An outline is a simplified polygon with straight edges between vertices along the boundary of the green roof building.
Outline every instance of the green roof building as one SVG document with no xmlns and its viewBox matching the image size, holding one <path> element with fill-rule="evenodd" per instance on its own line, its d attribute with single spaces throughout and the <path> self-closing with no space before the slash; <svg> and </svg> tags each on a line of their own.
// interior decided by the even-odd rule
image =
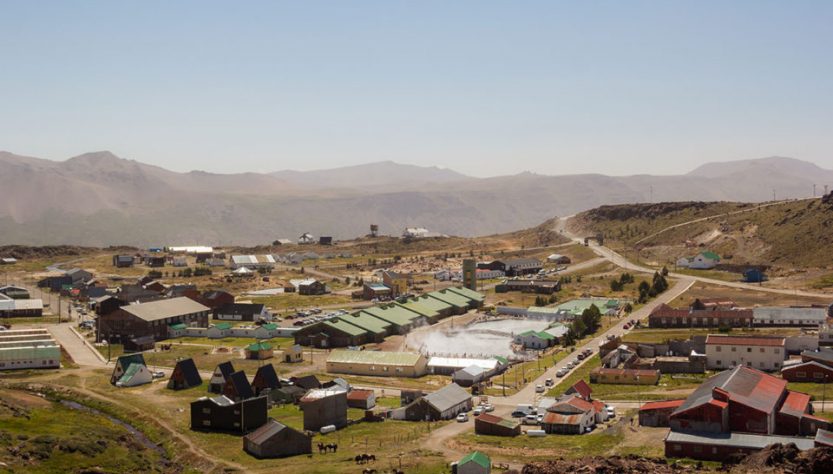
<svg viewBox="0 0 833 474">
<path fill-rule="evenodd" d="M 457 468 L 456 472 L 459 474 L 490 474 L 491 470 L 491 462 L 489 457 L 485 454 L 478 451 L 474 451 L 461 459 L 457 464 Z"/>
<path fill-rule="evenodd" d="M 420 319 L 425 320 L 425 316 L 396 304 L 388 304 L 390 305 L 379 306 L 367 308 L 362 311 L 390 323 L 399 333 L 404 333 L 408 331 L 418 323 Z"/>
<path fill-rule="evenodd" d="M 428 293 L 427 296 L 444 302 L 460 310 L 465 311 L 471 308 L 472 300 L 457 293 L 447 290 L 440 290 Z"/>
<path fill-rule="evenodd" d="M 447 289 L 447 291 L 453 292 L 465 297 L 474 302 L 476 307 L 482 306 L 485 299 L 484 295 L 478 292 L 465 287 L 452 287 Z"/>
<path fill-rule="evenodd" d="M 361 328 L 374 335 L 383 337 L 388 334 L 392 324 L 365 312 L 359 311 L 357 312 L 341 316 L 337 318 L 346 321 L 353 325 Z"/>
</svg>

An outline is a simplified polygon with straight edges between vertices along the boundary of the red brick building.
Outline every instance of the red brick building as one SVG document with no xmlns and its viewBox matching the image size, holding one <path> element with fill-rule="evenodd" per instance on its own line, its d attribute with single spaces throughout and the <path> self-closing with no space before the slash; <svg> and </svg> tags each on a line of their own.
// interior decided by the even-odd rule
<svg viewBox="0 0 833 474">
<path fill-rule="evenodd" d="M 833 367 L 828 366 L 815 361 L 811 361 L 786 367 L 781 370 L 781 377 L 790 382 L 808 382 L 821 383 L 833 381 Z"/>
<path fill-rule="evenodd" d="M 681 399 L 679 400 L 668 400 L 649 402 L 641 406 L 639 410 L 639 422 L 640 426 L 660 427 L 668 427 L 670 415 L 686 401 Z"/>
</svg>

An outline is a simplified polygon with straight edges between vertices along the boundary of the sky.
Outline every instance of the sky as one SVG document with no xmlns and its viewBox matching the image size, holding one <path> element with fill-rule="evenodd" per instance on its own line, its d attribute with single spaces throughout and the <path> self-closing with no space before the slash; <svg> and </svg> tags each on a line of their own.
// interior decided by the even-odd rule
<svg viewBox="0 0 833 474">
<path fill-rule="evenodd" d="M 833 4 L 827 1 L 540 1 L 243 1 L 0 1 L 0 151 L 59 160 L 98 149 L 178 171 L 234 172 L 319 169 L 385 160 L 451 168 L 471 176 L 492 176 L 530 171 L 544 174 L 599 173 L 612 175 L 685 173 L 703 163 L 786 155 L 833 168 Z"/>
</svg>

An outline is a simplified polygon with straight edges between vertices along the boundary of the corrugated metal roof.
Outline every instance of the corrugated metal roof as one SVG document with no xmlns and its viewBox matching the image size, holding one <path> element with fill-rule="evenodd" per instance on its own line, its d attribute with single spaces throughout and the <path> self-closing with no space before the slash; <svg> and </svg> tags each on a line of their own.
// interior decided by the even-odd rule
<svg viewBox="0 0 833 474">
<path fill-rule="evenodd" d="M 387 321 L 398 326 L 406 326 L 411 324 L 414 320 L 422 317 L 422 315 L 395 304 L 389 304 L 391 305 L 371 307 L 363 310 L 363 311 L 383 320 Z"/>
<path fill-rule="evenodd" d="M 456 293 L 468 299 L 473 301 L 480 302 L 484 301 L 485 297 L 484 295 L 478 292 L 465 287 L 451 287 L 446 289 L 448 291 Z"/>
<path fill-rule="evenodd" d="M 548 411 L 544 416 L 542 420 L 543 424 L 575 425 L 579 425 L 584 414 L 565 415 L 563 414 L 551 412 Z"/>
<path fill-rule="evenodd" d="M 398 352 L 370 351 L 340 350 L 332 350 L 326 362 L 353 364 L 392 365 L 393 366 L 413 366 L 417 364 L 422 356 L 420 353 Z"/>
<path fill-rule="evenodd" d="M 470 399 L 471 395 L 458 385 L 454 383 L 452 383 L 439 390 L 425 396 L 424 399 L 439 412 L 443 412 L 463 403 Z"/>
<path fill-rule="evenodd" d="M 346 395 L 347 391 L 343 388 L 339 386 L 334 386 L 329 388 L 317 389 L 313 389 L 309 391 L 301 398 L 300 402 L 308 402 L 317 400 L 333 396 L 337 396 L 342 394 Z"/>
<path fill-rule="evenodd" d="M 410 300 L 405 303 L 397 303 L 398 305 L 410 310 L 418 313 L 428 318 L 434 318 L 439 316 L 439 312 L 435 309 L 431 308 L 431 306 L 423 302 L 413 301 L 415 300 Z M 442 303 L 438 301 L 434 300 L 440 303 Z"/>
<path fill-rule="evenodd" d="M 772 413 L 780 400 L 781 396 L 786 388 L 786 381 L 745 366 L 739 366 L 734 369 L 724 371 L 710 378 L 698 387 L 674 413 L 680 413 L 712 401 L 713 388 L 719 388 L 727 392 L 731 400 L 753 408 L 766 413 Z"/>
<path fill-rule="evenodd" d="M 827 313 L 825 308 L 807 308 L 785 307 L 759 307 L 753 309 L 753 317 L 757 320 L 810 320 L 822 323 L 826 320 Z"/>
<path fill-rule="evenodd" d="M 813 438 L 807 438 L 783 436 L 759 435 L 735 432 L 727 433 L 691 433 L 671 431 L 666 438 L 666 442 L 671 442 L 738 447 L 756 449 L 762 449 L 768 446 L 776 443 L 785 444 L 793 443 L 801 450 L 807 450 L 814 447 Z"/>
<path fill-rule="evenodd" d="M 468 307 L 471 302 L 469 298 L 463 296 L 457 293 L 445 290 L 440 290 L 438 291 L 434 291 L 426 294 L 430 297 L 442 301 L 456 307 L 463 308 Z"/>
<path fill-rule="evenodd" d="M 333 319 L 321 322 L 321 325 L 333 328 L 352 336 L 359 336 L 366 333 L 366 330 L 349 323 L 343 320 L 337 318 L 333 318 Z"/>
<path fill-rule="evenodd" d="M 415 302 L 439 313 L 451 309 L 452 305 L 443 301 L 430 297 L 426 295 L 421 295 L 423 296 L 416 297 L 409 300 L 409 302 Z"/>
<path fill-rule="evenodd" d="M 383 334 L 390 328 L 391 324 L 368 313 L 359 311 L 359 312 L 349 314 L 341 316 L 339 318 L 350 323 L 351 324 L 376 334 Z"/>
<path fill-rule="evenodd" d="M 642 405 L 639 410 L 642 411 L 647 411 L 665 409 L 675 409 L 682 405 L 685 401 L 683 398 L 678 400 L 668 400 L 660 401 L 648 402 Z"/>
<path fill-rule="evenodd" d="M 797 417 L 800 417 L 807 412 L 807 409 L 810 404 L 811 397 L 808 395 L 800 392 L 788 391 L 783 403 L 779 411 L 785 414 Z"/>
<path fill-rule="evenodd" d="M 133 304 L 121 307 L 124 311 L 145 321 L 152 321 L 185 315 L 194 313 L 207 312 L 209 308 L 187 297 L 176 297 L 178 298 L 163 299 L 145 303 Z"/>
<path fill-rule="evenodd" d="M 258 445 L 263 443 L 272 437 L 278 434 L 282 431 L 290 428 L 275 420 L 270 418 L 264 425 L 244 437 L 249 441 Z"/>
<path fill-rule="evenodd" d="M 474 451 L 461 459 L 458 463 L 458 467 L 467 464 L 471 462 L 475 463 L 486 469 L 491 469 L 491 463 L 490 459 L 487 455 L 483 453 L 478 451 Z"/>
<path fill-rule="evenodd" d="M 477 417 L 478 421 L 487 423 L 497 425 L 511 429 L 516 429 L 520 424 L 520 422 L 513 420 L 500 417 L 488 413 L 484 413 Z"/>
<path fill-rule="evenodd" d="M 822 445 L 833 447 L 833 432 L 826 430 L 822 429 L 818 429 L 815 438 L 815 442 Z"/>
</svg>

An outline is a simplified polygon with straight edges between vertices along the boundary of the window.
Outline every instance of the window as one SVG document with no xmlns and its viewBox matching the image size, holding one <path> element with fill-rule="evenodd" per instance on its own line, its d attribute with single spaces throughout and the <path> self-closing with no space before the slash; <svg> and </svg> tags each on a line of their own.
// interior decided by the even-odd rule
<svg viewBox="0 0 833 474">
<path fill-rule="evenodd" d="M 774 351 L 775 354 L 780 354 L 780 348 L 775 348 Z"/>
<path fill-rule="evenodd" d="M 760 353 L 764 353 L 765 351 L 765 350 L 762 346 L 760 349 Z"/>
<path fill-rule="evenodd" d="M 674 444 L 674 448 L 673 446 L 674 451 L 682 451 L 682 446 L 679 444 Z"/>
<path fill-rule="evenodd" d="M 731 350 L 732 352 L 736 352 L 737 350 L 737 348 L 736 347 L 732 347 Z"/>
<path fill-rule="evenodd" d="M 712 447 L 712 454 L 717 454 L 717 447 Z"/>
<path fill-rule="evenodd" d="M 796 375 L 796 378 L 806 378 L 806 372 L 799 372 L 797 371 L 795 375 Z"/>
<path fill-rule="evenodd" d="M 751 347 L 747 347 L 747 352 L 750 353 L 752 352 L 752 348 Z"/>
<path fill-rule="evenodd" d="M 722 352 L 722 346 L 716 346 L 716 352 Z"/>
<path fill-rule="evenodd" d="M 697 453 L 701 453 L 702 451 L 702 446 L 698 445 L 695 445 L 694 448 L 694 452 Z"/>
<path fill-rule="evenodd" d="M 202 411 L 202 413 L 207 415 L 211 413 L 211 409 L 209 408 L 203 408 Z"/>
<path fill-rule="evenodd" d="M 722 360 L 718 359 L 717 361 L 716 359 L 716 365 L 722 365 Z"/>
</svg>

